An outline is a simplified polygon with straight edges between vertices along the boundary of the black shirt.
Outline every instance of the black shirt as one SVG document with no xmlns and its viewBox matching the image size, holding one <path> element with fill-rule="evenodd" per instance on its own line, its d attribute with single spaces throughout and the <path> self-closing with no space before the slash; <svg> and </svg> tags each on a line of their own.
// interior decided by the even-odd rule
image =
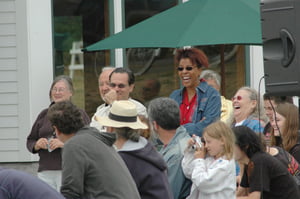
<svg viewBox="0 0 300 199">
<path fill-rule="evenodd" d="M 249 192 L 259 191 L 264 199 L 293 199 L 300 198 L 300 194 L 296 183 L 292 177 L 287 170 L 279 160 L 266 153 L 262 152 L 257 152 L 251 159 L 249 163 L 245 168 L 241 183 L 241 187 L 249 188 Z"/>
</svg>

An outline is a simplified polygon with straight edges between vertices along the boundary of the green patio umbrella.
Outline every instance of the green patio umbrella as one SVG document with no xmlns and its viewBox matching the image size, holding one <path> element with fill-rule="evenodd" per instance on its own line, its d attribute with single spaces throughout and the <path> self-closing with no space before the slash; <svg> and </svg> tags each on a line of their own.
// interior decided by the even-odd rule
<svg viewBox="0 0 300 199">
<path fill-rule="evenodd" d="M 116 34 L 89 46 L 84 49 L 86 51 L 96 51 L 108 49 L 123 48 L 156 47 L 170 47 L 170 48 L 186 46 L 206 45 L 225 44 L 251 44 L 258 45 L 262 44 L 261 26 L 260 17 L 260 0 L 189 0 L 188 2 L 180 4 L 126 29 Z"/>
</svg>

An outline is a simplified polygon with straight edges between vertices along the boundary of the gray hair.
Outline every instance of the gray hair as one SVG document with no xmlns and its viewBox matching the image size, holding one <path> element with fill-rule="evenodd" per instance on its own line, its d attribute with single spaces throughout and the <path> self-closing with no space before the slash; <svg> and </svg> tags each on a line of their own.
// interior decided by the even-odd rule
<svg viewBox="0 0 300 199">
<path fill-rule="evenodd" d="M 221 76 L 216 72 L 212 70 L 204 70 L 201 72 L 200 79 L 210 80 L 209 79 L 215 80 L 216 84 L 220 87 L 221 85 Z"/>
<path fill-rule="evenodd" d="M 249 95 L 250 100 L 254 100 L 258 103 L 256 103 L 256 107 L 253 110 L 251 114 L 251 116 L 255 118 L 259 118 L 265 122 L 267 122 L 268 119 L 267 118 L 265 115 L 265 114 L 262 101 L 260 96 L 258 92 L 255 89 L 246 86 L 239 88 L 238 91 L 241 90 L 242 90 L 246 91 Z"/>
<path fill-rule="evenodd" d="M 172 130 L 177 129 L 180 125 L 180 111 L 179 106 L 176 101 L 170 98 L 164 97 L 160 97 L 150 101 L 148 108 L 148 114 L 149 120 L 150 122 L 154 121 L 160 126 L 164 129 L 168 130 Z"/>
<path fill-rule="evenodd" d="M 74 89 L 72 80 L 69 76 L 63 75 L 59 75 L 61 76 L 58 76 L 54 79 L 52 83 L 49 91 L 49 95 L 50 101 L 52 101 L 51 96 L 51 91 L 56 83 L 60 81 L 66 82 L 65 83 L 67 86 L 69 91 L 73 94 L 74 94 Z"/>
</svg>

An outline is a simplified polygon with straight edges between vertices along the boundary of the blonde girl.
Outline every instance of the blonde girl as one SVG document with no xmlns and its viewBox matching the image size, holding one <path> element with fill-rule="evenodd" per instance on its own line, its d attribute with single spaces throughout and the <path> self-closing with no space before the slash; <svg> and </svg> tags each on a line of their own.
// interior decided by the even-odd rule
<svg viewBox="0 0 300 199">
<path fill-rule="evenodd" d="M 195 136 L 188 141 L 188 146 L 185 152 L 182 162 L 183 171 L 186 177 L 190 179 L 193 182 L 190 194 L 187 199 L 198 199 L 202 198 L 209 199 L 217 199 L 228 198 L 233 199 L 235 198 L 236 182 L 235 162 L 233 156 L 235 140 L 233 132 L 224 122 L 218 121 L 211 124 L 205 128 L 202 139 L 203 142 L 201 148 L 195 141 Z M 194 150 L 194 146 L 196 145 Z"/>
</svg>

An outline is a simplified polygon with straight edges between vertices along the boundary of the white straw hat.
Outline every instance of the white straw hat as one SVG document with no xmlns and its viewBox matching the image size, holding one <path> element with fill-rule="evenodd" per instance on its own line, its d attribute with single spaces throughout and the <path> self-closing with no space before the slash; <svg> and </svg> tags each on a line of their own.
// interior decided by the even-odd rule
<svg viewBox="0 0 300 199">
<path fill-rule="evenodd" d="M 124 127 L 128 127 L 134 129 L 148 129 L 147 125 L 141 122 L 137 115 L 137 110 L 136 105 L 132 102 L 128 100 L 120 100 L 118 101 L 114 101 L 110 109 L 109 115 L 106 117 L 100 117 L 96 116 L 96 119 L 101 125 L 109 127 L 117 127 L 115 128 Z"/>
</svg>

